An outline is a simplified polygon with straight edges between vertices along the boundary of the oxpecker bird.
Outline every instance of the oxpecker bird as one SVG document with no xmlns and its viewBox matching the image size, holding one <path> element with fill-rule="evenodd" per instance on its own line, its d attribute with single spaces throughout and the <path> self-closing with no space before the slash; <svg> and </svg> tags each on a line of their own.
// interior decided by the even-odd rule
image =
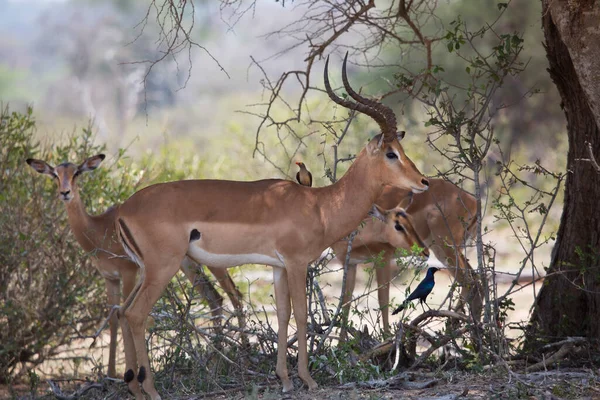
<svg viewBox="0 0 600 400">
<path fill-rule="evenodd" d="M 299 184 L 310 187 L 312 186 L 312 175 L 306 168 L 305 164 L 302 162 L 296 162 L 296 163 L 300 168 L 299 172 L 296 174 L 296 178 Z"/>
<path fill-rule="evenodd" d="M 430 267 L 427 272 L 426 277 L 421 281 L 417 287 L 405 300 L 392 314 L 393 315 L 398 313 L 404 309 L 408 304 L 411 300 L 419 299 L 421 304 L 426 302 L 427 297 L 431 292 L 435 284 L 434 279 L 434 275 L 439 269 L 435 267 Z"/>
</svg>

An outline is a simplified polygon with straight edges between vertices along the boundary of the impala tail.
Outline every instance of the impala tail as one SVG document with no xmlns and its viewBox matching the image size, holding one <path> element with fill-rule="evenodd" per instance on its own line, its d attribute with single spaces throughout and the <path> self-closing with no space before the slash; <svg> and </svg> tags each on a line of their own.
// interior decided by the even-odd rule
<svg viewBox="0 0 600 400">
<path fill-rule="evenodd" d="M 131 304 L 138 292 L 144 280 L 145 274 L 145 269 L 141 251 L 134 238 L 130 230 L 122 218 L 118 218 L 116 224 L 116 232 L 118 241 L 120 242 L 124 250 L 131 260 L 139 266 L 140 270 L 140 275 L 133 290 L 125 301 L 121 308 L 121 315 Z"/>
</svg>

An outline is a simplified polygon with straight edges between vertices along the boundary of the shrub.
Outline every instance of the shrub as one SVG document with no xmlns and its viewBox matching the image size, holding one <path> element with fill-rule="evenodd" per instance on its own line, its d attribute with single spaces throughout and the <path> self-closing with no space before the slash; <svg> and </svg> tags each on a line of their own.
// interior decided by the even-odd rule
<svg viewBox="0 0 600 400">
<path fill-rule="evenodd" d="M 31 108 L 24 113 L 10 112 L 7 106 L 0 109 L 0 227 L 0 343 L 0 383 L 6 383 L 25 375 L 28 370 L 57 355 L 63 346 L 91 334 L 105 314 L 105 294 L 103 282 L 72 235 L 66 219 L 66 210 L 57 197 L 56 183 L 31 171 L 25 162 L 26 158 L 33 157 L 45 160 L 54 165 L 67 161 L 77 162 L 90 155 L 103 152 L 106 147 L 93 145 L 91 129 L 84 129 L 82 134 L 68 136 L 65 145 L 53 144 L 42 148 L 35 138 L 36 125 Z M 81 178 L 81 195 L 90 213 L 101 213 L 108 206 L 127 197 L 134 189 L 135 174 L 125 173 L 127 169 L 120 152 L 115 164 L 109 168 L 102 168 Z"/>
</svg>

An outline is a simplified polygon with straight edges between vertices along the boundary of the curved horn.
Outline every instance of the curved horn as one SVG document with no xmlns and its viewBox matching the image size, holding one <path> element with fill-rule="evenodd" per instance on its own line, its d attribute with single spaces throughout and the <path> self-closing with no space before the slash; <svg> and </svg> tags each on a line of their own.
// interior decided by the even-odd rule
<svg viewBox="0 0 600 400">
<path fill-rule="evenodd" d="M 358 111 L 367 115 L 374 119 L 379 125 L 385 138 L 389 137 L 384 133 L 388 131 L 388 122 L 383 114 L 370 105 L 362 103 L 357 103 L 341 98 L 332 90 L 328 76 L 328 68 L 329 56 L 327 58 L 324 70 L 324 82 L 327 93 L 334 102 L 344 107 Z"/>
<path fill-rule="evenodd" d="M 348 80 L 346 68 L 347 65 L 348 51 L 344 58 L 342 69 L 342 78 L 344 86 L 349 95 L 355 100 L 360 103 L 368 105 L 381 114 L 385 120 L 385 126 L 380 126 L 387 141 L 393 140 L 396 136 L 397 131 L 395 114 L 392 109 L 379 102 L 364 97 L 357 93 L 350 85 Z"/>
</svg>

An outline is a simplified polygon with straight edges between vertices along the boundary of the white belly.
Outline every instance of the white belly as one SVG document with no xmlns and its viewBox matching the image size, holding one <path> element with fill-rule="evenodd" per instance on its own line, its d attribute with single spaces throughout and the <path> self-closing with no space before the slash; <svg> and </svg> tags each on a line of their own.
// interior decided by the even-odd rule
<svg viewBox="0 0 600 400">
<path fill-rule="evenodd" d="M 247 264 L 264 264 L 276 267 L 284 268 L 285 266 L 282 259 L 267 255 L 254 253 L 248 254 L 223 254 L 211 253 L 198 246 L 191 244 L 188 249 L 188 254 L 196 261 L 211 267 L 225 268 Z"/>
</svg>

